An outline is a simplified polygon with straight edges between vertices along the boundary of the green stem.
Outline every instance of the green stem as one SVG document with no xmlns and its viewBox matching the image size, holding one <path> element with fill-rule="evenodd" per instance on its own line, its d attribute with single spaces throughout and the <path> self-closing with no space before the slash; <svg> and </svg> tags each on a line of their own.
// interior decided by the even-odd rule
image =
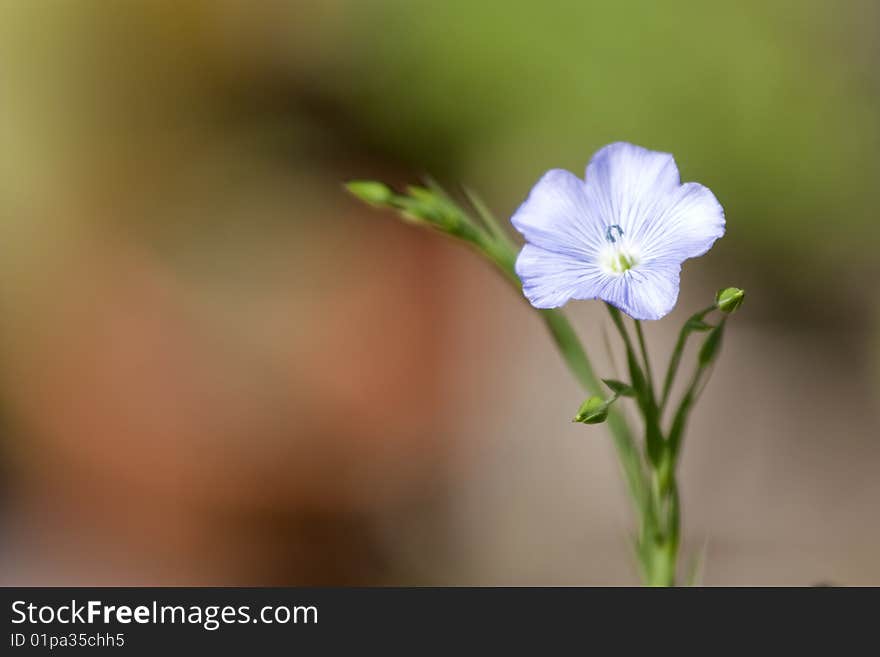
<svg viewBox="0 0 880 657">
<path fill-rule="evenodd" d="M 605 304 L 613 323 L 617 329 L 624 343 L 628 356 L 634 354 L 631 340 L 622 319 L 622 316 L 618 308 L 606 303 Z"/>
<path fill-rule="evenodd" d="M 643 552 L 645 580 L 649 586 L 675 586 L 680 537 L 680 503 L 674 471 L 675 466 L 667 451 L 663 463 L 657 468 L 652 470 L 651 500 L 654 516 L 653 531 L 644 538 Z"/>
<path fill-rule="evenodd" d="M 663 388 L 661 399 L 659 406 L 661 415 L 666 408 L 681 360 L 687 339 L 693 331 L 692 327 L 694 322 L 701 322 L 707 314 L 715 309 L 714 304 L 693 315 L 683 326 L 680 332 L 668 366 Z"/>
<path fill-rule="evenodd" d="M 556 309 L 541 309 L 540 313 L 562 358 L 575 378 L 589 395 L 601 395 L 603 391 L 601 382 L 596 375 L 581 342 L 569 321 L 562 312 Z M 646 479 L 639 452 L 625 417 L 616 408 L 610 408 L 607 421 L 631 499 L 637 514 L 642 515 L 648 502 Z M 522 292 L 522 284 L 515 271 L 516 251 L 510 240 L 493 240 L 487 236 L 479 246 L 483 252 L 502 272 L 518 291 Z"/>
<path fill-rule="evenodd" d="M 658 411 L 650 385 L 642 369 L 619 310 L 609 304 L 605 304 L 614 324 L 618 330 L 624 343 L 631 380 L 630 383 L 636 391 L 636 398 L 645 422 L 645 443 L 649 464 L 655 468 L 659 466 L 663 453 L 663 436 L 660 428 Z"/>
<path fill-rule="evenodd" d="M 647 351 L 642 328 L 642 324 L 640 320 L 634 320 L 636 331 L 645 370 L 645 377 L 647 382 L 647 386 L 651 396 L 652 403 L 656 403 L 654 398 L 653 385 L 653 376 Z"/>
<path fill-rule="evenodd" d="M 681 520 L 680 515 L 680 498 L 676 476 L 673 473 L 669 497 L 669 518 L 670 540 L 674 548 L 675 553 L 677 554 L 680 543 Z"/>
<path fill-rule="evenodd" d="M 717 346 L 714 353 L 704 360 L 702 354 L 688 386 L 680 402 L 673 419 L 668 435 L 668 448 L 675 463 L 680 452 L 685 429 L 690 412 L 711 373 L 711 366 L 717 354 Z M 719 325 L 713 331 L 707 339 L 708 343 L 714 336 L 719 342 L 724 330 L 726 319 L 723 319 Z"/>
<path fill-rule="evenodd" d="M 651 553 L 651 559 L 649 568 L 647 574 L 647 582 L 648 586 L 657 587 L 670 587 L 675 585 L 675 575 L 677 559 L 677 549 L 670 543 L 662 543 L 656 545 Z"/>
<path fill-rule="evenodd" d="M 643 576 L 646 583 L 653 586 L 669 586 L 674 584 L 678 549 L 678 508 L 671 494 L 674 483 L 674 463 L 669 452 L 661 430 L 658 410 L 648 376 L 642 370 L 634 347 L 619 310 L 607 304 L 612 321 L 624 342 L 631 380 L 644 421 L 646 461 L 650 478 L 643 510 L 638 552 L 640 556 Z M 645 367 L 649 368 L 642 329 L 637 321 L 636 328 Z"/>
</svg>

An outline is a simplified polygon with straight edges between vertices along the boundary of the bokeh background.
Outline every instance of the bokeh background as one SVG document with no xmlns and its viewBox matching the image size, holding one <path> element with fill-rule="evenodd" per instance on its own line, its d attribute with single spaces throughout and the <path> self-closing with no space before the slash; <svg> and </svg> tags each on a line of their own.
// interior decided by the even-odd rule
<svg viewBox="0 0 880 657">
<path fill-rule="evenodd" d="M 456 245 L 359 205 L 341 190 L 344 179 L 377 178 L 403 185 L 429 172 L 446 184 L 477 188 L 501 217 L 508 217 L 546 168 L 581 170 L 598 146 L 620 139 L 675 153 L 684 178 L 710 185 L 728 212 L 728 233 L 705 258 L 685 264 L 680 304 L 670 317 L 647 328 L 652 351 L 666 353 L 682 320 L 723 286 L 744 286 L 749 298 L 728 331 L 725 352 L 691 425 L 683 468 L 685 557 L 707 550 L 703 581 L 711 585 L 880 584 L 880 308 L 876 282 L 880 273 L 880 45 L 877 2 L 808 0 L 556 2 L 191 0 L 94 1 L 0 1 L 0 563 L 5 584 L 635 584 L 627 543 L 631 519 L 609 441 L 602 430 L 569 423 L 582 398 L 530 309 L 489 267 Z M 598 304 L 579 303 L 569 309 L 601 373 L 614 373 L 602 341 L 606 319 Z"/>
</svg>

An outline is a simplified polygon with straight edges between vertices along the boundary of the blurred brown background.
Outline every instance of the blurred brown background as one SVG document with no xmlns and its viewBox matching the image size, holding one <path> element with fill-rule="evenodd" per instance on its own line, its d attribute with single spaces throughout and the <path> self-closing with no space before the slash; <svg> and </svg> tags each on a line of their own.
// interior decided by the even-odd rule
<svg viewBox="0 0 880 657">
<path fill-rule="evenodd" d="M 876 2 L 781 1 L 564 3 L 240 0 L 8 1 L 0 3 L 0 373 L 2 469 L 0 559 L 4 584 L 635 584 L 626 539 L 632 521 L 606 434 L 568 422 L 582 398 L 532 312 L 486 265 L 455 245 L 361 207 L 343 194 L 340 182 L 355 177 L 412 183 L 424 172 L 480 190 L 502 218 L 509 215 L 544 170 L 563 166 L 579 173 L 598 146 L 620 139 L 675 153 L 684 178 L 710 185 L 728 212 L 728 234 L 706 258 L 685 265 L 679 308 L 647 331 L 653 351 L 666 353 L 682 320 L 722 286 L 742 285 L 749 293 L 688 436 L 683 481 L 686 557 L 707 546 L 705 584 L 880 584 L 880 310 L 874 284 L 880 274 L 877 187 L 880 176 L 880 79 Z M 613 372 L 601 342 L 605 317 L 596 303 L 569 308 L 601 373 Z"/>
</svg>

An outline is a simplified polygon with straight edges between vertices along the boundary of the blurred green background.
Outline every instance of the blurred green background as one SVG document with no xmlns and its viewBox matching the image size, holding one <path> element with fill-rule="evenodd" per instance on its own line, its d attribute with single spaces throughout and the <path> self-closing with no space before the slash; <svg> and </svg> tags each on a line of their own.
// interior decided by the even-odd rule
<svg viewBox="0 0 880 657">
<path fill-rule="evenodd" d="M 510 214 L 544 170 L 558 166 L 580 173 L 594 150 L 620 139 L 675 154 L 683 179 L 707 184 L 726 208 L 729 231 L 706 258 L 685 266 L 680 307 L 669 320 L 649 326 L 653 348 L 669 349 L 677 323 L 721 286 L 742 285 L 750 294 L 691 433 L 684 478 L 686 547 L 692 553 L 709 540 L 708 584 L 880 583 L 878 375 L 878 222 L 875 195 L 880 173 L 880 76 L 876 1 L 460 2 L 242 0 L 8 1 L 0 4 L 0 378 L 3 412 L 5 579 L 18 583 L 455 583 L 635 583 L 626 550 L 627 512 L 607 440 L 567 423 L 579 395 L 528 309 L 467 252 L 358 206 L 342 192 L 341 182 L 355 177 L 410 183 L 425 173 L 478 190 L 502 218 Z M 571 310 L 602 367 L 601 315 L 587 303 Z"/>
</svg>

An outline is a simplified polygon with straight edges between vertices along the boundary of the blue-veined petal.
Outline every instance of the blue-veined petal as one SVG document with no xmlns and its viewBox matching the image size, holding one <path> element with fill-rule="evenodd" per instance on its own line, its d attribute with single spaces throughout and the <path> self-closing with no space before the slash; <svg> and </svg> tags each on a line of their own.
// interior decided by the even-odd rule
<svg viewBox="0 0 880 657">
<path fill-rule="evenodd" d="M 639 249 L 645 262 L 655 258 L 677 258 L 681 261 L 705 254 L 724 233 L 725 220 L 722 207 L 709 189 L 697 183 L 680 183 L 679 171 L 671 154 L 653 151 L 624 142 L 618 142 L 602 148 L 591 159 L 586 172 L 587 194 L 591 206 L 598 209 L 607 225 L 619 225 L 622 231 Z"/>
<path fill-rule="evenodd" d="M 640 243 L 642 251 L 646 260 L 672 258 L 680 261 L 704 255 L 725 232 L 725 219 L 723 209 L 712 192 L 707 188 L 697 183 L 690 182 L 682 185 L 667 197 L 665 206 L 660 214 L 645 217 L 634 238 Z"/>
<path fill-rule="evenodd" d="M 523 292 L 533 306 L 537 308 L 551 308 L 560 307 L 572 299 L 595 298 L 594 291 L 600 289 L 604 282 L 605 276 L 594 262 L 577 255 L 568 255 L 550 251 L 532 244 L 526 244 L 518 256 L 516 263 L 516 272 L 523 284 Z"/>
<path fill-rule="evenodd" d="M 680 185 L 679 171 L 671 154 L 653 151 L 624 142 L 618 142 L 603 147 L 591 159 L 586 170 L 587 193 L 592 205 L 598 209 L 606 225 L 619 225 L 625 234 L 634 237 L 645 218 L 663 212 L 668 196 Z"/>
<path fill-rule="evenodd" d="M 585 183 L 569 171 L 555 169 L 549 171 L 537 182 L 526 199 L 511 218 L 512 225 L 525 237 L 527 242 L 552 252 L 590 259 L 602 243 L 602 227 L 600 218 L 595 216 L 587 197 Z"/>
<path fill-rule="evenodd" d="M 620 276 L 608 277 L 605 286 L 595 298 L 600 298 L 616 307 L 634 319 L 643 320 L 657 320 L 669 313 L 675 306 L 679 293 L 680 263 L 673 261 L 655 261 L 651 267 L 636 267 Z"/>
</svg>

